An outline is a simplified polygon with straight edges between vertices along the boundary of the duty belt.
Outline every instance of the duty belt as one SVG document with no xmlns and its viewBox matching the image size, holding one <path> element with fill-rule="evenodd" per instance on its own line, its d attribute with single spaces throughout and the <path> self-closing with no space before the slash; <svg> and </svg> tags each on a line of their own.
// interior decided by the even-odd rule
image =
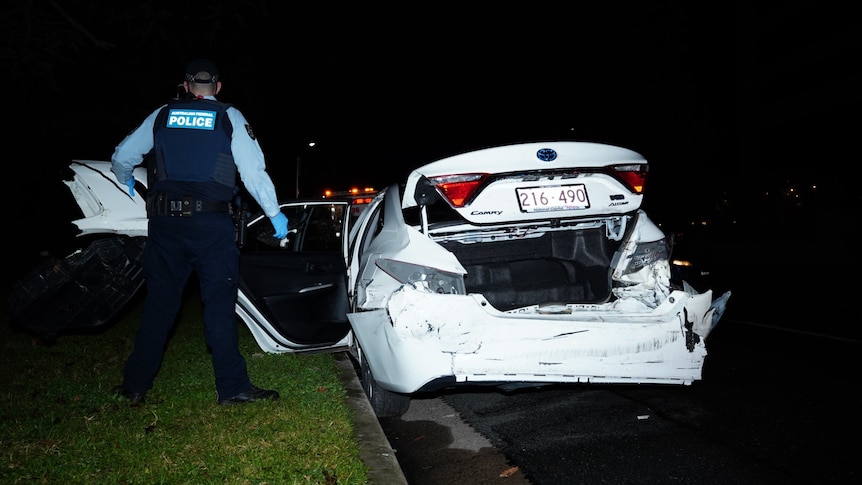
<svg viewBox="0 0 862 485">
<path fill-rule="evenodd" d="M 184 196 L 179 198 L 173 197 L 169 197 L 164 191 L 159 193 L 151 194 L 147 197 L 147 212 L 149 217 L 160 216 L 185 217 L 191 217 L 194 213 L 207 212 L 230 212 L 231 207 L 229 203 L 225 202 L 216 203 L 195 199 L 190 196 Z"/>
</svg>

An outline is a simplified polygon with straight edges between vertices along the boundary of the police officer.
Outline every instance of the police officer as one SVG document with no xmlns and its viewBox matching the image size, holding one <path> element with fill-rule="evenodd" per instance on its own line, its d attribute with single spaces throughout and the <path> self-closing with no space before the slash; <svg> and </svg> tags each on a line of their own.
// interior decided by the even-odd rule
<svg viewBox="0 0 862 485">
<path fill-rule="evenodd" d="M 234 308 L 237 297 L 239 251 L 235 241 L 235 230 L 229 204 L 237 192 L 237 172 L 245 188 L 258 203 L 273 225 L 275 238 L 281 239 L 287 236 L 288 219 L 280 210 L 273 182 L 265 170 L 264 155 L 247 120 L 236 107 L 215 100 L 222 86 L 216 66 L 210 60 L 198 59 L 188 64 L 183 85 L 188 97 L 167 104 L 155 110 L 117 146 L 112 157 L 112 170 L 119 182 L 127 186 L 129 196 L 136 197 L 133 169 L 151 154 L 150 183 L 147 194 L 148 236 L 143 259 L 147 290 L 143 313 L 133 349 L 125 364 L 122 384 L 114 388 L 117 394 L 133 402 L 142 402 L 152 385 L 162 360 L 166 342 L 181 306 L 183 291 L 193 270 L 200 283 L 206 343 L 211 351 L 218 404 L 237 404 L 279 398 L 278 391 L 258 388 L 251 383 L 244 358 L 238 350 L 238 333 Z"/>
</svg>

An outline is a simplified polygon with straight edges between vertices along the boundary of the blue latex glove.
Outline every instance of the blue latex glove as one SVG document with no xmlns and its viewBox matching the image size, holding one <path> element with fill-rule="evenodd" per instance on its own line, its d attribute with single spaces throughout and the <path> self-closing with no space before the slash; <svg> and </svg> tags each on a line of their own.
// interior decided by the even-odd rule
<svg viewBox="0 0 862 485">
<path fill-rule="evenodd" d="M 129 181 L 125 182 L 129 190 L 128 191 L 130 196 L 133 197 L 135 196 L 134 185 L 135 187 L 135 180 L 133 176 Z"/>
<path fill-rule="evenodd" d="M 275 230 L 273 237 L 279 239 L 283 239 L 287 236 L 288 232 L 288 219 L 283 213 L 279 212 L 276 216 L 271 217 L 270 220 Z"/>
</svg>

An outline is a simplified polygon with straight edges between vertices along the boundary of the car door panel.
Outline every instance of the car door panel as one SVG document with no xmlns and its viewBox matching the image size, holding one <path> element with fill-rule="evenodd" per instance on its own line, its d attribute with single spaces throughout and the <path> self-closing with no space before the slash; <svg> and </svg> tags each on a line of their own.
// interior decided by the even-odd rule
<svg viewBox="0 0 862 485">
<path fill-rule="evenodd" d="M 283 337 L 300 344 L 329 343 L 339 340 L 350 329 L 346 319 L 347 307 L 344 261 L 340 253 L 319 253 L 308 255 L 297 253 L 280 253 L 276 254 L 251 254 L 242 256 L 240 267 L 240 286 L 260 310 L 280 332 Z"/>
<path fill-rule="evenodd" d="M 336 204 L 298 203 L 283 205 L 282 210 L 289 219 L 290 233 L 288 238 L 281 240 L 272 239 L 272 228 L 265 217 L 250 223 L 247 232 L 248 243 L 241 249 L 240 270 L 240 289 L 284 340 L 303 345 L 330 345 L 342 339 L 350 329 L 346 315 L 348 307 L 345 258 L 341 250 L 344 246 L 345 206 Z"/>
</svg>

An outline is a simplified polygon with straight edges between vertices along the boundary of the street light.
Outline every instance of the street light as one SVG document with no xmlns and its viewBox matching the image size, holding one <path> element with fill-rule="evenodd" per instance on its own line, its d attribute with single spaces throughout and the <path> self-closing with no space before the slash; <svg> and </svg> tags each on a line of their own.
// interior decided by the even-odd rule
<svg viewBox="0 0 862 485">
<path fill-rule="evenodd" d="M 302 159 L 301 154 L 296 157 L 296 165 L 295 188 L 295 198 L 298 199 L 300 194 L 300 188 L 299 190 L 300 182 L 301 161 Z M 310 149 L 316 145 L 316 142 L 312 140 L 307 143 L 307 147 Z"/>
</svg>

